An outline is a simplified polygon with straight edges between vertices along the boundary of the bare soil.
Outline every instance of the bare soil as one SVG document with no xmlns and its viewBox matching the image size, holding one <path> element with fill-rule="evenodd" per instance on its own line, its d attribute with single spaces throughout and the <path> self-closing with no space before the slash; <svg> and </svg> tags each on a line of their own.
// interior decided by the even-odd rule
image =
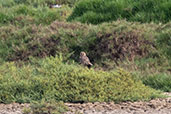
<svg viewBox="0 0 171 114">
<path fill-rule="evenodd" d="M 65 103 L 65 105 L 69 107 L 70 111 L 69 111 L 64 114 L 76 114 L 80 113 L 87 114 L 171 114 L 171 97 L 171 93 L 164 93 L 169 96 L 170 96 L 170 97 L 162 99 L 163 98 L 157 99 L 155 99 L 148 102 L 141 102 L 143 101 L 135 102 L 125 102 L 117 104 L 113 103 L 114 102 L 106 103 L 101 103 L 97 102 L 93 103 L 82 103 L 84 104 L 76 103 Z M 23 104 L 14 103 L 10 104 L 0 104 L 0 114 L 22 114 L 22 111 L 25 106 L 25 108 L 29 107 L 29 104 Z"/>
</svg>

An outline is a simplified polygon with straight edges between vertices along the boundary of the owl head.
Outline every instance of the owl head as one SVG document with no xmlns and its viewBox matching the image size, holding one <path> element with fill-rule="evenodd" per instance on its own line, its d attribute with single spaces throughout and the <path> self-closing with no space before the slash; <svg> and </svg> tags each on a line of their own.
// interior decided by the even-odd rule
<svg viewBox="0 0 171 114">
<path fill-rule="evenodd" d="M 86 53 L 82 51 L 80 54 L 81 58 L 83 56 L 86 56 Z"/>
</svg>

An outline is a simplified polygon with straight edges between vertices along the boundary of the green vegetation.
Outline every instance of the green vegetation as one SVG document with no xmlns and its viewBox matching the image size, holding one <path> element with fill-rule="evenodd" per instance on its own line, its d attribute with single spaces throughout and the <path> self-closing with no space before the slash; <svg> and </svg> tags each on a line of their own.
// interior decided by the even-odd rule
<svg viewBox="0 0 171 114">
<path fill-rule="evenodd" d="M 147 100 L 159 97 L 159 93 L 157 89 L 169 92 L 171 91 L 170 83 L 171 69 L 171 27 L 170 0 L 118 0 L 120 1 L 112 0 L 51 0 L 0 0 L 0 88 L 0 103 L 4 103 L 17 102 L 22 103 L 29 102 L 37 102 L 43 105 L 39 107 L 35 104 L 30 110 L 37 113 L 42 113 L 48 106 L 53 104 L 49 103 L 52 99 L 56 101 L 71 102 L 93 102 L 98 101 L 103 102 L 116 101 L 114 102 L 128 101 Z M 93 69 L 88 69 L 79 65 L 79 55 L 81 51 L 85 51 L 93 64 Z M 62 8 L 50 8 L 50 4 L 62 4 Z M 64 106 L 62 109 L 53 109 L 58 112 L 65 111 Z M 92 23 L 97 25 L 85 24 L 82 23 Z M 29 110 L 24 111 L 29 113 Z"/>
<path fill-rule="evenodd" d="M 0 96 L 0 102 L 6 103 L 11 102 L 23 102 L 38 101 L 44 98 L 47 100 L 54 99 L 57 101 L 72 102 L 86 102 L 90 101 L 93 102 L 97 101 L 102 102 L 107 101 L 105 102 L 113 101 L 118 102 L 122 101 L 126 101 L 147 100 L 156 97 L 156 91 L 150 88 L 145 86 L 139 81 L 134 81 L 131 75 L 123 70 L 110 71 L 106 72 L 100 70 L 98 71 L 86 69 L 75 64 L 71 64 L 63 63 L 61 56 L 55 57 L 46 58 L 38 62 L 34 62 L 34 65 L 26 65 L 21 67 L 17 67 L 12 63 L 7 63 L 0 66 Z"/>
<path fill-rule="evenodd" d="M 5 7 L 0 11 L 0 25 L 4 25 L 11 24 L 19 26 L 19 25 L 22 26 L 30 24 L 49 24 L 57 19 L 60 21 L 65 19 L 67 15 L 69 15 L 70 14 L 69 9 L 71 9 L 67 6 L 63 6 L 63 8 L 59 9 L 50 9 L 46 6 L 40 6 L 37 8 L 36 8 L 33 6 L 28 6 L 24 4 L 20 4 L 20 5 L 11 6 L 11 8 Z"/>
<path fill-rule="evenodd" d="M 58 102 L 57 104 L 55 100 L 51 100 L 47 102 L 44 101 L 46 100 L 42 100 L 39 102 L 35 102 L 31 103 L 30 108 L 24 108 L 23 113 L 24 114 L 48 114 L 46 113 L 51 114 L 60 114 L 68 111 L 69 110 L 68 107 L 65 106 L 63 102 Z"/>
<path fill-rule="evenodd" d="M 0 34 L 2 38 L 0 42 L 1 46 L 0 50 L 1 58 L 6 61 L 17 61 L 22 60 L 27 61 L 31 57 L 38 57 L 40 58 L 48 56 L 55 56 L 56 54 L 63 53 L 63 55 L 71 54 L 71 59 L 72 59 L 78 62 L 79 54 L 82 50 L 86 51 L 91 60 L 95 63 L 103 64 L 104 65 L 106 61 L 111 61 L 115 60 L 119 64 L 120 61 L 127 59 L 133 61 L 138 59 L 137 65 L 144 67 L 147 63 L 152 65 L 148 67 L 156 67 L 159 63 L 163 68 L 167 68 L 171 65 L 170 58 L 171 57 L 169 49 L 170 49 L 170 32 L 169 23 L 161 26 L 154 24 L 141 24 L 137 23 L 135 24 L 124 21 L 118 21 L 108 24 L 108 23 L 96 26 L 89 25 L 85 25 L 78 23 L 70 23 L 55 21 L 50 25 L 46 26 L 42 26 L 28 25 L 22 28 L 17 27 L 12 25 L 10 26 L 5 26 L 0 28 L 1 33 Z M 167 48 L 163 47 L 167 46 Z M 142 61 L 138 60 L 142 59 Z"/>
<path fill-rule="evenodd" d="M 73 20 L 82 22 L 83 23 L 87 23 L 98 24 L 104 22 L 108 22 L 113 21 L 119 19 L 125 19 L 129 21 L 149 22 L 164 23 L 169 22 L 171 19 L 171 11 L 170 13 L 171 7 L 171 0 L 164 0 L 166 1 L 160 0 L 82 0 L 76 5 L 72 14 L 68 19 L 69 21 Z"/>
<path fill-rule="evenodd" d="M 153 88 L 162 90 L 167 92 L 171 92 L 171 76 L 167 74 L 160 74 L 151 76 L 145 77 L 143 77 L 143 83 L 152 87 Z"/>
<path fill-rule="evenodd" d="M 47 6 L 53 4 L 59 4 L 72 6 L 78 1 L 80 0 L 0 0 L 1 5 L 5 7 L 9 7 L 15 5 L 21 4 L 30 5 L 36 7 L 43 6 Z"/>
</svg>

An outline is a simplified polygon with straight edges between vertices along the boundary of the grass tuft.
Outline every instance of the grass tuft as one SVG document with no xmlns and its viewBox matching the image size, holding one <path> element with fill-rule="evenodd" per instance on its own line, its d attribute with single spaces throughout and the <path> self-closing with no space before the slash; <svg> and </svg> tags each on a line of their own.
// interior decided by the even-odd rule
<svg viewBox="0 0 171 114">
<path fill-rule="evenodd" d="M 156 89 L 165 91 L 166 92 L 171 92 L 171 76 L 167 74 L 163 74 L 165 73 L 161 74 L 154 75 L 143 77 L 143 79 L 142 79 L 144 84 Z"/>
</svg>

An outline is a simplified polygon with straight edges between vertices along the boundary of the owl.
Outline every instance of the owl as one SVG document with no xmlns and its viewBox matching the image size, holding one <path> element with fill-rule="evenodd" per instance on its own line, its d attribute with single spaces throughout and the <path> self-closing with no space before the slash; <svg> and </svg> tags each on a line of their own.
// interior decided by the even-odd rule
<svg viewBox="0 0 171 114">
<path fill-rule="evenodd" d="M 80 55 L 80 63 L 83 64 L 83 65 L 89 67 L 87 68 L 91 68 L 92 64 L 93 65 L 90 61 L 88 57 L 87 57 L 85 52 L 81 52 Z"/>
</svg>

